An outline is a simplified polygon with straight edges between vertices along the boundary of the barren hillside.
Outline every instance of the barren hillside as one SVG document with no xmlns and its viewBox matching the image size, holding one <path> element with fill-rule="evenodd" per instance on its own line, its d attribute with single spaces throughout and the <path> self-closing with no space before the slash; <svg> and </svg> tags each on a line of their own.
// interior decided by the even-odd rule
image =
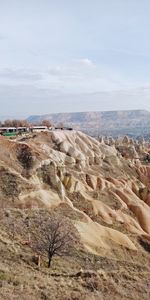
<svg viewBox="0 0 150 300">
<path fill-rule="evenodd" d="M 0 266 L 0 299 L 105 299 L 150 299 L 150 268 L 149 264 L 150 246 L 150 170 L 149 160 L 150 145 L 144 141 L 136 142 L 126 137 L 121 140 L 105 139 L 97 140 L 78 131 L 63 131 L 62 130 L 35 134 L 31 136 L 12 140 L 0 139 L 0 201 L 1 209 L 0 242 L 1 257 Z M 29 245 L 24 246 L 22 241 L 27 239 L 26 232 L 22 228 L 22 232 L 16 230 L 15 239 L 11 230 L 12 221 L 17 224 L 26 217 L 32 219 L 54 211 L 69 219 L 79 234 L 81 245 L 76 247 L 71 256 L 60 258 L 55 258 L 50 271 L 42 264 L 40 269 L 33 263 L 31 258 L 34 254 Z"/>
</svg>

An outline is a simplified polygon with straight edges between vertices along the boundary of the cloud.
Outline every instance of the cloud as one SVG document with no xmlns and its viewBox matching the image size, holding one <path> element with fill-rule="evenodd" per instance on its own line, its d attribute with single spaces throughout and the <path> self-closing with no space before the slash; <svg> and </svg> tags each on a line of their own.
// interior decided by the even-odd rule
<svg viewBox="0 0 150 300">
<path fill-rule="evenodd" d="M 41 88 L 31 85 L 18 85 L 14 86 L 8 85 L 0 85 L 0 99 L 1 115 L 6 115 L 10 114 L 15 115 L 19 117 L 23 115 L 27 117 L 28 115 L 35 114 L 40 114 L 60 112 L 64 112 L 89 111 L 117 110 L 129 109 L 146 109 L 150 110 L 150 87 L 144 88 L 135 89 L 118 91 L 112 91 L 93 93 L 62 93 L 59 89 Z"/>
<path fill-rule="evenodd" d="M 31 70 L 19 69 L 10 69 L 6 68 L 8 69 L 4 69 L 0 71 L 0 77 L 1 79 L 18 80 L 26 80 L 33 81 L 42 80 L 42 75 L 39 73 L 35 72 Z"/>
<path fill-rule="evenodd" d="M 92 67 L 96 65 L 92 62 L 93 61 L 87 58 L 83 58 L 76 61 L 83 66 Z"/>
<path fill-rule="evenodd" d="M 88 59 L 75 59 L 67 63 L 62 64 L 51 67 L 50 66 L 43 76 L 44 78 L 42 83 L 47 82 L 47 88 L 49 84 L 49 86 L 54 87 L 61 90 L 66 93 L 78 93 L 93 92 L 104 91 L 115 90 L 119 89 L 124 88 L 126 82 L 125 82 L 120 73 L 115 72 L 107 67 L 102 65 L 98 66 Z"/>
<path fill-rule="evenodd" d="M 47 73 L 50 75 L 55 76 L 59 76 L 63 74 L 64 72 L 64 68 L 63 68 L 60 66 L 54 66 L 56 67 L 52 67 L 48 69 Z"/>
<path fill-rule="evenodd" d="M 63 94 L 86 93 L 90 93 L 106 91 L 111 91 L 118 90 L 131 87 L 133 82 L 125 79 L 120 72 L 114 72 L 114 70 L 104 65 L 97 65 L 93 63 L 93 61 L 88 58 L 84 58 L 82 59 L 73 59 L 68 62 L 63 63 L 59 64 L 54 63 L 49 66 L 49 68 L 45 69 L 40 68 L 36 69 L 16 68 L 8 68 L 0 69 L 0 75 L 1 83 L 6 85 L 10 85 L 10 84 L 15 86 L 20 84 L 25 85 L 33 85 L 38 87 L 44 90 L 47 89 L 57 90 Z"/>
</svg>

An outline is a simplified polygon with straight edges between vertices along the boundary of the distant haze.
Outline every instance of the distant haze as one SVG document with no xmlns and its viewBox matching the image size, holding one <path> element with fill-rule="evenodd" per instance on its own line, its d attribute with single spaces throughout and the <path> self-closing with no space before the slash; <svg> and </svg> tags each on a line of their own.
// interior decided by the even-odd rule
<svg viewBox="0 0 150 300">
<path fill-rule="evenodd" d="M 149 37 L 150 19 L 150 0 L 93 0 L 78 0 L 74 1 L 66 0 L 28 0 L 24 1 L 14 0 L 0 1 L 0 18 L 1 22 L 0 31 L 0 119 L 6 116 L 25 117 L 31 114 L 41 114 L 63 112 L 95 111 L 141 109 L 150 109 L 150 41 Z"/>
<path fill-rule="evenodd" d="M 61 122 L 65 127 L 68 126 L 76 130 L 80 130 L 93 135 L 99 135 L 103 134 L 116 136 L 121 135 L 130 135 L 134 137 L 141 135 L 149 134 L 150 130 L 150 112 L 143 110 L 129 110 L 127 111 L 119 111 L 91 112 L 93 111 L 87 112 L 66 113 L 39 115 L 30 116 L 28 119 L 29 122 L 34 123 L 40 123 L 46 119 L 51 121 L 55 126 Z"/>
</svg>

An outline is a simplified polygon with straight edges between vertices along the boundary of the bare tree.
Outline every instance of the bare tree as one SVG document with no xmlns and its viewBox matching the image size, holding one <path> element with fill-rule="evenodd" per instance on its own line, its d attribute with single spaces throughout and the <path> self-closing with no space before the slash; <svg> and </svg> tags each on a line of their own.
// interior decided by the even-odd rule
<svg viewBox="0 0 150 300">
<path fill-rule="evenodd" d="M 57 256 L 61 256 L 69 254 L 69 252 L 73 247 L 78 240 L 79 242 L 79 238 L 77 232 L 71 222 L 66 218 L 61 217 L 55 214 L 54 213 L 46 222 L 42 222 L 38 221 L 41 223 L 38 227 L 36 225 L 37 231 L 35 236 L 35 226 L 34 229 L 34 238 L 32 235 L 31 241 L 31 245 L 33 249 L 37 252 L 37 254 L 47 255 L 48 259 L 48 268 L 50 268 L 53 257 L 57 255 Z"/>
<path fill-rule="evenodd" d="M 15 127 L 29 127 L 29 123 L 25 120 L 12 120 L 12 125 Z"/>
<path fill-rule="evenodd" d="M 19 120 L 15 119 L 11 120 L 8 119 L 4 121 L 2 125 L 5 127 L 17 127 L 15 128 L 20 127 L 29 127 L 29 122 L 28 124 L 27 120 Z"/>
<path fill-rule="evenodd" d="M 57 128 L 58 126 L 58 128 L 63 130 L 64 128 L 64 124 L 65 123 L 62 122 L 58 123 Z"/>
<path fill-rule="evenodd" d="M 47 126 L 48 128 L 52 127 L 52 122 L 48 120 L 43 120 L 41 124 L 43 126 Z"/>
<path fill-rule="evenodd" d="M 17 128 L 18 127 L 22 126 L 21 125 L 21 121 L 16 119 L 13 119 L 12 122 L 12 126 Z"/>
<path fill-rule="evenodd" d="M 5 120 L 3 124 L 5 128 L 6 127 L 13 127 L 12 122 L 12 120 L 8 119 L 6 120 Z"/>
</svg>

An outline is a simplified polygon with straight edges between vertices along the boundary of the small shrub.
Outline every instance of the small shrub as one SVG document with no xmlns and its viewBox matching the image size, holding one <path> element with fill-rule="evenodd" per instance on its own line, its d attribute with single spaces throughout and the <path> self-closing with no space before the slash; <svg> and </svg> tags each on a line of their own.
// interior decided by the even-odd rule
<svg viewBox="0 0 150 300">
<path fill-rule="evenodd" d="M 87 277 L 84 282 L 83 285 L 83 286 L 92 292 L 94 292 L 96 289 L 96 291 L 100 289 L 100 279 L 97 277 L 93 276 L 91 277 Z"/>
<path fill-rule="evenodd" d="M 33 158 L 32 153 L 30 149 L 27 145 L 23 144 L 24 145 L 18 145 L 20 146 L 17 153 L 17 158 L 22 165 L 24 169 L 28 170 L 32 168 L 33 166 Z"/>
<path fill-rule="evenodd" d="M 146 251 L 150 253 L 150 242 L 143 238 L 139 238 L 139 242 L 140 244 L 144 249 Z"/>
</svg>

